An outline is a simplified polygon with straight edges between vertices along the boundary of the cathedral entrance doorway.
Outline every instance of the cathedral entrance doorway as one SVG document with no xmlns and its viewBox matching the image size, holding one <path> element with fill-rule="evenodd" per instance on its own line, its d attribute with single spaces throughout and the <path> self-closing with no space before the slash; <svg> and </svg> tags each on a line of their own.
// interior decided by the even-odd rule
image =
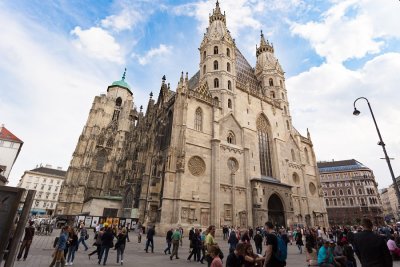
<svg viewBox="0 0 400 267">
<path fill-rule="evenodd" d="M 281 227 L 281 226 L 285 227 L 286 226 L 284 212 L 284 208 L 281 200 L 277 194 L 272 194 L 269 199 L 268 202 L 268 220 L 275 226 Z"/>
</svg>

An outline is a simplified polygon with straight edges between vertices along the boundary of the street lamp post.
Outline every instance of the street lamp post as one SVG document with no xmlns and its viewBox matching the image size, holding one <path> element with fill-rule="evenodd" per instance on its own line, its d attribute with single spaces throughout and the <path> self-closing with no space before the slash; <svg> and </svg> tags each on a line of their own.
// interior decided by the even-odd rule
<svg viewBox="0 0 400 267">
<path fill-rule="evenodd" d="M 373 112 L 370 104 L 367 98 L 363 97 L 360 97 L 355 100 L 353 104 L 354 108 L 353 115 L 357 116 L 361 113 L 356 107 L 356 102 L 361 99 L 365 100 L 367 103 L 372 117 L 378 134 L 380 140 L 378 144 L 382 147 L 385 157 L 393 182 L 398 202 L 398 205 L 400 205 L 400 193 L 395 177 L 391 164 L 390 159 L 388 155 L 385 147 L 385 143 L 383 141 Z"/>
</svg>

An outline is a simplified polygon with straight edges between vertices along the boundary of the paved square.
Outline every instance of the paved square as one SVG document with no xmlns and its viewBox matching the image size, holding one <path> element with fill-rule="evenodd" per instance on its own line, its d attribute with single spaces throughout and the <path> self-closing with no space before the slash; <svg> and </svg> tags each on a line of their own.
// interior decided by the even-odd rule
<svg viewBox="0 0 400 267">
<path fill-rule="evenodd" d="M 155 237 L 154 241 L 155 245 L 155 249 L 154 253 L 147 253 L 144 251 L 145 241 L 145 236 L 142 236 L 142 243 L 138 243 L 136 234 L 130 233 L 130 240 L 127 244 L 124 256 L 124 266 L 160 266 L 164 267 L 177 266 L 208 266 L 192 261 L 187 261 L 189 246 L 188 236 L 185 236 L 183 240 L 183 246 L 179 248 L 179 260 L 175 259 L 171 261 L 164 253 L 165 245 L 165 237 Z M 48 267 L 51 261 L 51 255 L 53 251 L 52 245 L 55 237 L 59 235 L 59 230 L 55 230 L 51 236 L 35 236 L 28 257 L 26 261 L 16 261 L 14 266 L 19 267 L 27 266 L 32 267 Z M 82 244 L 76 253 L 73 266 L 85 267 L 90 266 L 98 266 L 96 255 L 93 255 L 89 261 L 88 253 L 96 249 L 92 246 L 93 240 L 91 237 L 88 241 L 89 250 L 86 253 Z M 306 266 L 305 254 L 299 254 L 296 245 L 289 245 L 288 252 L 287 266 L 300 267 Z M 108 258 L 107 266 L 120 266 L 116 261 L 116 250 L 111 249 Z M 228 243 L 221 238 L 217 238 L 218 243 L 223 251 L 226 259 L 228 251 Z M 400 263 L 395 261 L 394 266 L 400 267 Z"/>
</svg>

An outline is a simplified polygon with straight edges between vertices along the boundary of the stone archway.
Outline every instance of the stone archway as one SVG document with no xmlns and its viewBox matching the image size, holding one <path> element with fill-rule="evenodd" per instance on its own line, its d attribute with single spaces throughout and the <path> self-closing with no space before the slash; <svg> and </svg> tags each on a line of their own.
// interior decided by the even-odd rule
<svg viewBox="0 0 400 267">
<path fill-rule="evenodd" d="M 270 197 L 268 201 L 268 220 L 275 226 L 282 227 L 280 226 L 286 227 L 284 211 L 284 207 L 282 202 L 279 196 L 275 193 L 270 196 Z"/>
</svg>

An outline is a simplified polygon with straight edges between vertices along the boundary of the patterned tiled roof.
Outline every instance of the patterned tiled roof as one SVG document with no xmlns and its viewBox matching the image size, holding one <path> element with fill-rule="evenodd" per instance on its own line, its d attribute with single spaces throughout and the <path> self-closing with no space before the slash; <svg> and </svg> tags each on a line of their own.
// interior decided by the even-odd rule
<svg viewBox="0 0 400 267">
<path fill-rule="evenodd" d="M 41 167 L 33 169 L 30 171 L 34 172 L 47 174 L 54 175 L 58 176 L 65 177 L 66 173 L 66 171 L 55 169 L 43 167 Z"/>
<path fill-rule="evenodd" d="M 354 159 L 350 159 L 352 160 L 333 161 L 327 162 L 318 162 L 317 165 L 318 167 L 320 172 L 331 172 L 344 171 L 362 169 L 370 169 L 364 165 L 356 160 Z"/>
<path fill-rule="evenodd" d="M 15 142 L 19 143 L 23 143 L 20 139 L 13 134 L 7 129 L 3 126 L 1 127 L 0 128 L 0 140 L 12 141 Z"/>
</svg>

